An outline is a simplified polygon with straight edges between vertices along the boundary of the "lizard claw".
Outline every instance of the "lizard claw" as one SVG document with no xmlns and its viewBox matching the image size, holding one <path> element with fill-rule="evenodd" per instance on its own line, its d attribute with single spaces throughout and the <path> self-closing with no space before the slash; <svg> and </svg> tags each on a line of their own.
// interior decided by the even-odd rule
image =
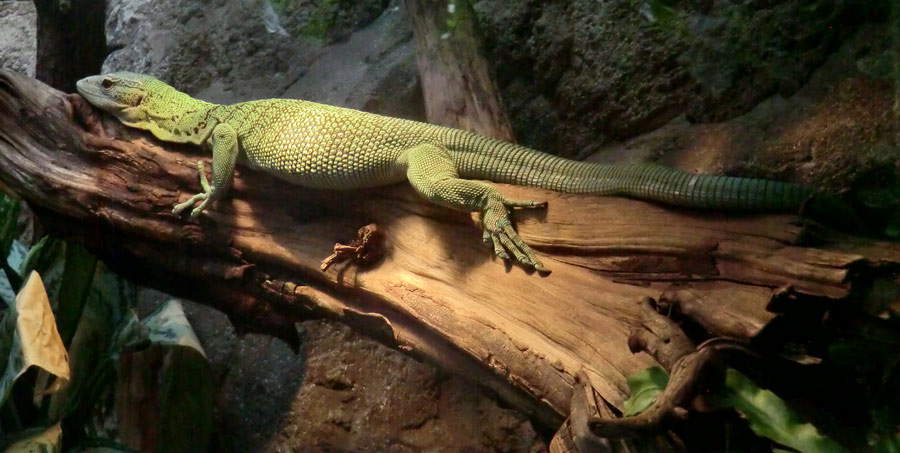
<svg viewBox="0 0 900 453">
<path fill-rule="evenodd" d="M 504 260 L 511 261 L 510 253 L 516 262 L 526 266 L 531 267 L 540 272 L 550 272 L 537 257 L 535 252 L 524 242 L 512 226 L 509 216 L 508 207 L 536 207 L 547 204 L 530 201 L 512 201 L 503 199 L 498 202 L 489 202 L 487 207 L 484 211 L 483 222 L 484 226 L 483 241 L 493 246 L 495 255 Z"/>
<path fill-rule="evenodd" d="M 172 211 L 172 214 L 179 215 L 187 209 L 195 205 L 199 201 L 203 202 L 196 208 L 192 210 L 190 217 L 194 218 L 201 213 L 208 200 L 208 195 L 205 191 L 192 196 L 191 198 L 184 202 L 175 205 Z"/>
<path fill-rule="evenodd" d="M 201 204 L 192 210 L 189 218 L 193 220 L 200 215 L 212 199 L 211 195 L 212 189 L 205 175 L 204 166 L 202 161 L 198 161 L 198 168 L 201 186 L 202 186 L 203 192 L 194 195 L 186 201 L 175 205 L 172 211 L 173 215 L 179 215 L 185 210 L 193 206 L 198 202 Z"/>
<path fill-rule="evenodd" d="M 209 199 L 207 198 L 203 200 L 203 201 L 199 206 L 192 210 L 191 214 L 189 216 L 190 219 L 193 220 L 195 219 L 202 213 L 206 206 L 207 202 Z"/>
</svg>

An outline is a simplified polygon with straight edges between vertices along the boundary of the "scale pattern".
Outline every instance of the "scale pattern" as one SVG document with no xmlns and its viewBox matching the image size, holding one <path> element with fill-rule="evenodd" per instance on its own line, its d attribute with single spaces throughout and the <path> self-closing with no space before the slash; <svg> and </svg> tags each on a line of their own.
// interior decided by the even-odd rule
<svg viewBox="0 0 900 453">
<path fill-rule="evenodd" d="M 813 190 L 785 182 L 688 173 L 652 164 L 625 164 L 607 165 L 574 161 L 459 130 L 298 100 L 269 99 L 224 106 L 196 100 L 149 76 L 127 72 L 86 78 L 78 83 L 79 92 L 91 103 L 113 114 L 127 125 L 148 130 L 164 141 L 210 145 L 213 152 L 213 185 L 208 184 L 200 167 L 204 192 L 175 207 L 176 213 L 200 203 L 191 213 L 195 216 L 228 188 L 236 160 L 296 184 L 316 188 L 340 190 L 378 186 L 408 180 L 419 193 L 432 202 L 458 210 L 483 212 L 484 238 L 498 256 L 543 270 L 540 260 L 515 232 L 509 219 L 509 208 L 542 206 L 531 200 L 506 200 L 496 187 L 477 180 L 484 180 L 550 189 L 564 192 L 627 196 L 685 207 L 733 210 L 796 211 L 815 194 Z"/>
<path fill-rule="evenodd" d="M 458 176 L 464 179 L 479 179 L 556 190 L 561 192 L 627 196 L 681 206 L 698 208 L 761 211 L 795 211 L 814 191 L 794 184 L 770 180 L 694 174 L 652 164 L 598 164 L 573 161 L 513 144 L 492 139 L 463 131 L 299 100 L 263 100 L 234 105 L 222 111 L 222 118 L 234 126 L 241 138 L 242 149 L 250 165 L 304 186 L 338 190 L 377 186 L 398 182 L 406 178 L 407 151 L 423 144 L 436 145 L 429 151 L 443 157 L 441 149 L 446 149 Z M 425 195 L 436 202 L 436 197 Z"/>
<path fill-rule="evenodd" d="M 310 187 L 329 189 L 347 189 L 378 186 L 401 181 L 405 178 L 405 169 L 397 163 L 405 150 L 422 142 L 423 137 L 415 123 L 392 119 L 377 121 L 361 112 L 298 100 L 262 100 L 231 106 L 233 113 L 225 117 L 235 128 L 241 138 L 242 149 L 249 165 L 295 183 Z"/>
</svg>

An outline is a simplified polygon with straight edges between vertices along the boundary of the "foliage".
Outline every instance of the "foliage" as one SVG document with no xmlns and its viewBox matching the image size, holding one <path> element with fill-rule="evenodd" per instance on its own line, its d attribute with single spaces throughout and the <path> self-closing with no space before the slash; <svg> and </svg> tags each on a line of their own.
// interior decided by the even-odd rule
<svg viewBox="0 0 900 453">
<path fill-rule="evenodd" d="M 20 204 L 18 200 L 14 200 L 0 193 L 0 257 L 5 257 L 9 256 L 13 243 L 17 233 L 16 229 L 16 225 L 20 210 Z M 7 280 L 10 284 L 13 294 L 18 291 L 21 285 L 21 280 L 17 272 L 11 268 L 6 259 L 2 259 L 2 265 L 0 265 Z M 12 305 L 12 300 L 9 293 L 0 293 L 0 298 L 8 305 Z"/>
<path fill-rule="evenodd" d="M 0 193 L 0 254 L 7 256 L 17 233 L 16 228 L 16 224 L 21 207 L 20 202 Z"/>
<path fill-rule="evenodd" d="M 829 345 L 823 362 L 838 372 L 850 377 L 858 387 L 869 408 L 872 426 L 868 436 L 872 444 L 880 442 L 889 444 L 892 437 L 895 441 L 900 425 L 900 356 L 896 352 L 900 346 L 900 317 L 895 315 L 891 318 L 870 323 L 862 326 Z"/>
<path fill-rule="evenodd" d="M 269 0 L 269 2 L 278 14 L 285 14 L 292 7 L 295 2 L 294 0 Z"/>
<path fill-rule="evenodd" d="M 717 395 L 721 406 L 735 408 L 748 422 L 751 429 L 757 434 L 804 453 L 824 453 L 845 451 L 840 445 L 818 433 L 813 425 L 803 422 L 797 414 L 780 398 L 770 391 L 759 388 L 747 377 L 733 369 L 728 368 L 725 385 L 721 394 Z"/>
<path fill-rule="evenodd" d="M 447 13 L 446 26 L 451 31 L 455 30 L 458 26 L 463 17 L 463 10 L 469 6 L 464 4 L 464 0 L 449 0 L 447 3 Z"/>
<path fill-rule="evenodd" d="M 388 4 L 388 0 L 368 0 L 364 1 L 344 0 L 268 0 L 263 6 L 263 15 L 270 32 L 275 28 L 268 25 L 277 21 L 281 22 L 286 30 L 275 30 L 284 36 L 298 35 L 332 43 L 345 38 L 353 31 L 371 22 L 381 15 Z M 271 10 L 272 18 L 267 18 L 266 9 Z"/>
<path fill-rule="evenodd" d="M 316 7 L 303 31 L 304 35 L 320 39 L 325 39 L 330 31 L 337 21 L 340 7 L 339 0 L 321 0 Z"/>
<path fill-rule="evenodd" d="M 148 401 L 144 395 L 153 394 L 160 395 L 156 409 L 160 417 L 134 418 L 120 422 L 120 432 L 125 437 L 125 432 L 156 433 L 156 451 L 204 451 L 212 434 L 212 410 L 214 401 L 212 373 L 204 352 L 185 315 L 180 302 L 174 299 L 164 304 L 141 322 L 147 329 L 147 337 L 152 344 L 147 348 L 123 352 L 119 364 L 118 388 L 129 390 L 125 396 L 117 398 L 117 409 L 123 409 L 127 412 L 138 412 L 148 409 Z"/>
<path fill-rule="evenodd" d="M 112 408 L 116 388 L 136 389 L 141 395 L 157 395 L 155 417 L 136 416 L 148 406 L 122 405 L 115 408 L 119 420 L 163 420 L 159 425 L 136 424 L 132 437 L 161 439 L 160 448 L 179 451 L 203 451 L 210 437 L 212 424 L 213 385 L 208 361 L 179 304 L 172 301 L 141 323 L 131 307 L 136 298 L 136 287 L 109 271 L 82 246 L 49 236 L 42 238 L 29 249 L 15 240 L 15 228 L 7 228 L 19 214 L 17 205 L 0 194 L 0 247 L 4 247 L 7 279 L 0 278 L 0 294 L 18 294 L 15 299 L 3 297 L 9 308 L 0 312 L 0 450 L 15 448 L 27 451 L 131 451 L 110 437 L 107 421 Z M 130 367 L 122 368 L 123 357 L 133 357 L 149 350 L 161 359 L 157 366 L 136 360 Z M 149 373 L 159 378 L 144 382 L 137 378 L 142 374 Z M 31 275 L 25 284 L 12 287 L 24 275 Z M 162 387 L 140 389 L 140 385 Z"/>
<path fill-rule="evenodd" d="M 96 272 L 97 264 L 97 259 L 80 244 L 68 243 L 65 249 L 64 266 L 59 297 L 59 305 L 57 309 L 57 324 L 64 344 L 68 346 L 73 337 Z"/>
<path fill-rule="evenodd" d="M 15 303 L 5 315 L 2 323 L 0 352 L 4 353 L 5 363 L 0 368 L 4 372 L 0 376 L 0 405 L 6 402 L 15 382 L 31 367 L 38 367 L 42 372 L 51 373 L 55 378 L 53 384 L 44 388 L 34 387 L 35 399 L 42 393 L 54 393 L 68 383 L 70 375 L 66 352 L 58 333 L 52 325 L 53 315 L 43 283 L 37 272 L 32 271 L 31 275 L 16 297 Z M 45 324 L 51 324 L 50 329 Z"/>
<path fill-rule="evenodd" d="M 657 365 L 638 372 L 628 377 L 626 381 L 632 395 L 624 402 L 624 416 L 630 416 L 637 415 L 650 407 L 660 393 L 662 393 L 668 383 L 668 376 L 665 370 Z"/>
<path fill-rule="evenodd" d="M 61 442 L 62 432 L 60 424 L 57 423 L 48 427 L 39 427 L 31 428 L 17 435 L 7 447 L 5 451 L 10 452 L 37 452 L 56 453 L 61 451 Z"/>
<path fill-rule="evenodd" d="M 711 396 L 716 408 L 734 408 L 746 419 L 750 427 L 757 435 L 765 437 L 781 445 L 787 446 L 803 453 L 828 453 L 845 451 L 842 447 L 830 439 L 819 434 L 813 425 L 806 423 L 780 398 L 770 391 L 762 389 L 736 370 L 729 368 L 726 375 L 725 385 L 718 393 Z M 658 366 L 646 369 L 628 377 L 627 381 L 632 394 L 625 404 L 625 416 L 632 416 L 646 410 L 664 389 L 668 382 L 667 373 Z"/>
<path fill-rule="evenodd" d="M 872 449 L 873 453 L 900 453 L 900 432 L 890 437 L 885 438 L 875 444 Z"/>
<path fill-rule="evenodd" d="M 306 19 L 306 25 L 301 29 L 304 36 L 320 39 L 324 39 L 328 36 L 329 32 L 339 20 L 341 6 L 340 4 L 341 0 L 316 0 L 314 6 Z M 276 14 L 284 16 L 293 14 L 297 9 L 304 6 L 308 9 L 308 6 L 294 0 L 270 0 L 272 8 Z"/>
</svg>

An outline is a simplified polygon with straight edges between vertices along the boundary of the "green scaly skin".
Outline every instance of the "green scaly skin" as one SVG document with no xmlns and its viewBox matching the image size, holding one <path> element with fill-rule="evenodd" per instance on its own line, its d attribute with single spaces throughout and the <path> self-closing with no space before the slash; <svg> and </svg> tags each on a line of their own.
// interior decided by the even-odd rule
<svg viewBox="0 0 900 453">
<path fill-rule="evenodd" d="M 296 184 L 313 188 L 342 190 L 380 186 L 408 180 L 416 191 L 433 203 L 466 212 L 478 211 L 483 214 L 483 239 L 504 261 L 513 258 L 521 264 L 546 272 L 544 265 L 513 229 L 509 216 L 509 208 L 544 206 L 536 201 L 507 200 L 495 186 L 476 180 L 483 180 L 549 189 L 562 192 L 625 196 L 692 208 L 785 212 L 798 210 L 814 191 L 793 184 L 768 180 L 692 174 L 652 164 L 627 164 L 605 165 L 567 160 L 521 146 L 454 129 L 299 100 L 269 99 L 222 106 L 195 99 L 148 75 L 123 72 L 85 78 L 77 83 L 78 92 L 91 104 L 116 116 L 125 125 L 149 131 L 161 141 L 210 146 L 213 154 L 212 185 L 207 182 L 202 162 L 198 165 L 204 191 L 175 206 L 176 215 L 193 206 L 191 217 L 199 215 L 211 202 L 221 197 L 230 185 L 236 161 Z"/>
</svg>

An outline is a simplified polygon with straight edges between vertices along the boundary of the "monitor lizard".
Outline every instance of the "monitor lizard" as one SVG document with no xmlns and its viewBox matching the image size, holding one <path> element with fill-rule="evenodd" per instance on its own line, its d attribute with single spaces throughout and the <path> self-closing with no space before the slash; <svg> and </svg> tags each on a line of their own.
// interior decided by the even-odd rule
<svg viewBox="0 0 900 453">
<path fill-rule="evenodd" d="M 189 217 L 195 217 L 228 190 L 237 161 L 292 183 L 312 188 L 342 190 L 380 186 L 409 180 L 414 189 L 431 203 L 466 212 L 478 211 L 482 214 L 483 240 L 498 256 L 547 273 L 538 255 L 519 237 L 510 220 L 509 209 L 545 206 L 539 201 L 507 199 L 497 188 L 483 180 L 575 193 L 624 196 L 690 208 L 781 212 L 798 211 L 810 200 L 819 199 L 835 206 L 831 196 L 818 197 L 819 191 L 790 183 L 764 179 L 694 174 L 654 164 L 603 164 L 575 161 L 461 130 L 300 100 L 288 99 L 265 99 L 222 106 L 193 98 L 152 76 L 127 72 L 117 72 L 85 78 L 76 83 L 79 94 L 93 105 L 109 113 L 128 126 L 146 130 L 162 141 L 207 146 L 212 149 L 212 185 L 207 180 L 202 162 L 197 163 L 203 191 L 174 206 L 175 215 L 193 207 Z"/>
</svg>

